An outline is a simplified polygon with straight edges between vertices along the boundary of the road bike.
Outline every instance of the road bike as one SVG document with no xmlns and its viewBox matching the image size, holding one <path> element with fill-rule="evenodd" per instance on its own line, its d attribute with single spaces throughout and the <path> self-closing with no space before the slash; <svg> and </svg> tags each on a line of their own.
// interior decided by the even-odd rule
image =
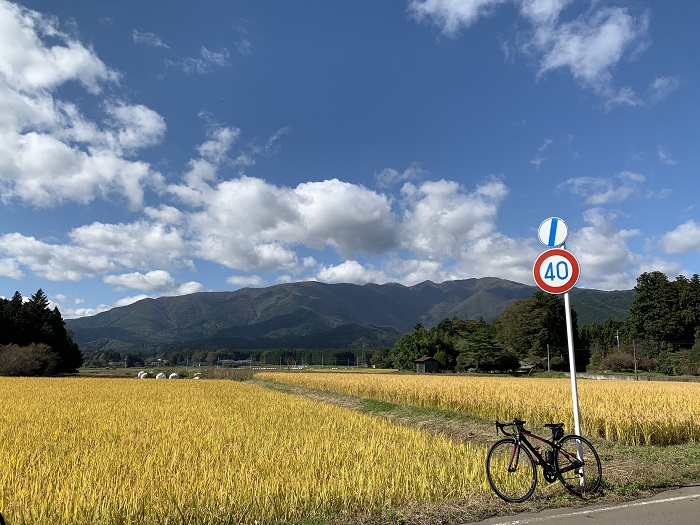
<svg viewBox="0 0 700 525">
<path fill-rule="evenodd" d="M 489 484 L 498 496 L 507 502 L 522 502 L 530 498 L 534 491 L 538 480 L 537 465 L 542 467 L 544 479 L 550 483 L 559 480 L 568 491 L 584 499 L 596 491 L 600 486 L 602 478 L 602 467 L 597 451 L 587 439 L 577 435 L 564 435 L 563 423 L 551 423 L 543 425 L 551 430 L 552 436 L 550 440 L 534 434 L 524 428 L 525 421 L 514 418 L 512 422 L 506 423 L 495 422 L 497 436 L 499 430 L 507 437 L 498 441 L 491 446 L 486 459 L 486 471 Z M 536 440 L 550 448 L 542 453 L 539 446 L 534 446 L 531 440 Z M 504 429 L 513 428 L 511 432 Z"/>
</svg>

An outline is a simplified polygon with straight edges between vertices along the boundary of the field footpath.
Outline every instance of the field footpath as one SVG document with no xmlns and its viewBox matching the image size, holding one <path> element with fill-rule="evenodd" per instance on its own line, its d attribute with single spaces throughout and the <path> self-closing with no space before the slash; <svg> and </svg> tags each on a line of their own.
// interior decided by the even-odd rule
<svg viewBox="0 0 700 525">
<path fill-rule="evenodd" d="M 602 460 L 604 484 L 600 494 L 586 502 L 570 495 L 555 485 L 539 484 L 532 498 L 523 504 L 507 504 L 492 494 L 475 501 L 455 501 L 405 506 L 400 509 L 391 509 L 380 515 L 354 516 L 351 520 L 339 518 L 331 521 L 327 525 L 347 525 L 351 523 L 361 525 L 413 525 L 474 523 L 489 518 L 560 508 L 582 508 L 594 505 L 609 505 L 650 497 L 663 491 L 700 483 L 700 443 L 665 446 L 628 446 L 593 437 L 593 442 Z M 250 381 L 261 386 L 362 412 L 374 416 L 388 419 L 429 432 L 442 434 L 453 440 L 489 444 L 497 440 L 493 422 L 453 412 L 402 405 L 298 386 L 257 379 L 253 377 Z"/>
</svg>

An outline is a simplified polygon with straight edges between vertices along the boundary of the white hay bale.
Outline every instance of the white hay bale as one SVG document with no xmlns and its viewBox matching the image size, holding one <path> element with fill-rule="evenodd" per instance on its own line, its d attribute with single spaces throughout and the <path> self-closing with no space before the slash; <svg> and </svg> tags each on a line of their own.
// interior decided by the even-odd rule
<svg viewBox="0 0 700 525">
<path fill-rule="evenodd" d="M 161 372 L 156 375 L 156 379 L 166 379 L 167 376 L 163 373 Z"/>
<path fill-rule="evenodd" d="M 171 373 L 169 377 L 169 379 L 179 379 L 182 377 L 177 373 Z"/>
</svg>

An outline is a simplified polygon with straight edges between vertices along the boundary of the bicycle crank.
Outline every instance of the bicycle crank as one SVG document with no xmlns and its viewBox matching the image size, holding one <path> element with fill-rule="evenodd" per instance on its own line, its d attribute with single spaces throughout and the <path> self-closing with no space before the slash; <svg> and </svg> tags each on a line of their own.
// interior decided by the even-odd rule
<svg viewBox="0 0 700 525">
<path fill-rule="evenodd" d="M 543 474 L 545 479 L 548 483 L 552 483 L 556 481 L 557 479 L 556 472 L 549 468 L 547 468 L 543 470 Z"/>
</svg>

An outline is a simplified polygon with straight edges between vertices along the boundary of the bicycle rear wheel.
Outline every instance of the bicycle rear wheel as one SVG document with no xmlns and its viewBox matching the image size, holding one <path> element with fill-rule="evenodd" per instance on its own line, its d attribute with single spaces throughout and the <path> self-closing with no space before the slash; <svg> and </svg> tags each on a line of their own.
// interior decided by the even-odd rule
<svg viewBox="0 0 700 525">
<path fill-rule="evenodd" d="M 489 450 L 486 461 L 487 478 L 491 487 L 498 496 L 507 502 L 523 502 L 531 496 L 537 484 L 537 477 L 536 464 L 529 450 L 517 444 L 514 438 L 498 440 Z"/>
<path fill-rule="evenodd" d="M 591 443 L 583 437 L 575 435 L 568 435 L 559 442 L 560 447 L 557 451 L 555 456 L 556 460 L 557 476 L 566 489 L 577 496 L 585 497 L 594 492 L 599 488 L 602 478 L 602 466 L 597 452 Z"/>
</svg>

